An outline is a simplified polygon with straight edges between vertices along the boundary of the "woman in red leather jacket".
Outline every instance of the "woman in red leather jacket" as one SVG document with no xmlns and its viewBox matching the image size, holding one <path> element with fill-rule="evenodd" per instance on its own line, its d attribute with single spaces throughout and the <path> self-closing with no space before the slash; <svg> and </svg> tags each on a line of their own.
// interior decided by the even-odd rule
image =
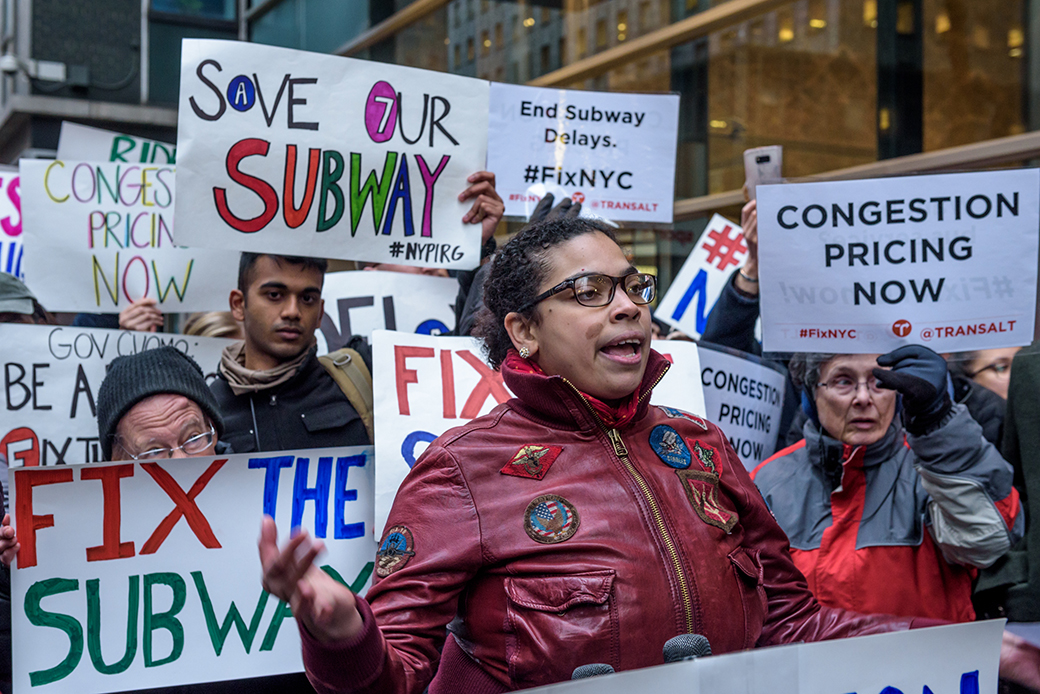
<svg viewBox="0 0 1040 694">
<path fill-rule="evenodd" d="M 656 280 L 632 267 L 610 232 L 573 218 L 529 226 L 497 254 L 485 286 L 486 313 L 477 329 L 486 342 L 489 359 L 516 397 L 485 416 L 444 434 L 429 446 L 399 490 L 379 547 L 375 583 L 362 599 L 312 565 L 321 545 L 300 534 L 279 550 L 273 521 L 265 519 L 260 545 L 265 590 L 289 602 L 300 626 L 306 672 L 319 692 L 461 692 L 502 692 L 566 680 L 577 666 L 604 662 L 620 670 L 661 664 L 663 643 L 681 633 L 703 633 L 717 654 L 758 646 L 900 630 L 937 622 L 861 615 L 818 605 L 790 558 L 787 541 L 720 429 L 693 414 L 649 405 L 651 389 L 666 375 L 668 363 L 650 348 L 650 302 L 655 298 Z"/>
</svg>

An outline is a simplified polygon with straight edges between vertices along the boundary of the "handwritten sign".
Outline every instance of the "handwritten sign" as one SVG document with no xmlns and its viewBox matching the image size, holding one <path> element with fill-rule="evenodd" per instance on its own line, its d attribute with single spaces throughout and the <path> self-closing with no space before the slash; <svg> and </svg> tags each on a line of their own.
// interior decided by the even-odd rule
<svg viewBox="0 0 1040 694">
<path fill-rule="evenodd" d="M 186 245 L 408 264 L 418 266 L 472 269 L 479 264 L 480 229 L 460 221 L 469 207 L 457 201 L 469 175 L 486 166 L 488 83 L 480 80 L 374 62 L 231 41 L 185 40 L 182 49 L 178 142 L 178 186 L 184 197 L 178 205 L 178 242 Z"/>
<path fill-rule="evenodd" d="M 3 373 L 2 409 L 4 413 L 0 428 L 0 452 L 11 466 L 36 466 L 99 461 L 100 457 L 96 411 L 97 394 L 109 364 L 118 356 L 133 354 L 167 345 L 173 346 L 195 359 L 209 379 L 215 378 L 221 352 L 232 340 L 182 335 L 57 326 L 45 326 L 2 323 L 0 327 L 0 343 L 4 346 L 1 358 Z"/>
<path fill-rule="evenodd" d="M 788 352 L 884 353 L 905 344 L 922 343 L 941 353 L 1023 345 L 1032 342 L 1037 281 L 1038 227 L 1040 223 L 1040 169 L 1025 169 L 836 182 L 761 186 L 758 193 L 761 269 L 761 298 L 764 350 Z"/>
<path fill-rule="evenodd" d="M 662 298 L 654 315 L 693 338 L 699 338 L 706 328 L 708 316 L 733 273 L 742 266 L 747 255 L 747 248 L 740 226 L 716 214 L 712 217 L 666 293 Z"/>
<path fill-rule="evenodd" d="M 174 164 L 176 157 L 176 145 L 64 121 L 61 124 L 57 154 L 57 159 L 68 161 L 96 161 L 129 162 L 161 164 Z"/>
<path fill-rule="evenodd" d="M 363 591 L 371 576 L 375 549 L 368 526 L 372 510 L 372 448 L 354 447 L 215 457 L 19 469 L 12 472 L 12 512 L 21 548 L 12 570 L 14 688 L 19 691 L 92 693 L 143 689 L 302 671 L 299 633 L 288 606 L 271 597 L 261 588 L 257 540 L 262 514 L 274 516 L 283 542 L 292 528 L 301 527 L 324 541 L 327 551 L 316 563 L 356 591 Z"/>
<path fill-rule="evenodd" d="M 369 339 L 373 330 L 383 329 L 434 335 L 446 334 L 454 328 L 455 316 L 453 307 L 458 295 L 458 283 L 456 279 L 415 274 L 379 271 L 332 272 L 326 275 L 322 293 L 325 309 L 320 330 L 316 335 L 320 354 L 340 348 L 354 335 L 362 335 Z"/>
<path fill-rule="evenodd" d="M 805 694 L 831 694 L 852 692 L 859 694 L 893 694 L 897 692 L 946 692 L 964 694 L 996 694 L 998 690 L 998 668 L 1004 619 L 752 650 L 594 677 L 528 690 L 533 693 L 570 694 L 629 694 L 633 691 L 673 692 L 724 694 L 774 694 L 778 691 Z"/>
<path fill-rule="evenodd" d="M 155 298 L 163 312 L 226 310 L 228 293 L 236 286 L 239 252 L 192 249 L 176 246 L 173 235 L 174 167 L 131 164 L 21 160 L 21 165 L 22 195 L 25 201 L 26 279 L 42 304 L 50 311 L 118 312 L 134 300 L 146 297 Z"/>
<path fill-rule="evenodd" d="M 679 98 L 677 94 L 628 94 L 554 89 L 491 83 L 488 153 L 488 169 L 496 173 L 497 188 L 506 205 L 506 215 L 528 218 L 539 200 L 549 191 L 559 199 L 567 195 L 601 217 L 619 221 L 672 223 L 678 124 Z"/>
<path fill-rule="evenodd" d="M 10 273 L 24 280 L 23 259 L 23 229 L 21 213 L 20 188 L 20 179 L 17 168 L 0 167 L 0 272 Z"/>
<path fill-rule="evenodd" d="M 786 376 L 782 368 L 769 361 L 745 353 L 707 347 L 702 344 L 699 349 L 700 359 L 700 382 L 703 388 L 708 418 L 721 428 L 747 469 L 751 470 L 775 451 L 786 383 Z"/>
</svg>

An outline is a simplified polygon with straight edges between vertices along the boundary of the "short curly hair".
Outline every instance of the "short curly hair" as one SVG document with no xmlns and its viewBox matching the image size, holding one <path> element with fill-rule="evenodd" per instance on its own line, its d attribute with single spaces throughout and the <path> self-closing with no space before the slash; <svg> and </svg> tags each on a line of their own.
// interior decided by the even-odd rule
<svg viewBox="0 0 1040 694">
<path fill-rule="evenodd" d="M 788 369 L 793 383 L 804 390 L 811 396 L 820 382 L 820 373 L 823 366 L 838 355 L 834 353 L 798 353 L 793 356 L 788 365 Z"/>
<path fill-rule="evenodd" d="M 601 232 L 617 244 L 617 238 L 609 228 L 588 220 L 577 218 L 562 218 L 533 224 L 523 229 L 493 256 L 491 267 L 484 285 L 484 307 L 476 318 L 473 336 L 483 339 L 487 360 L 494 370 L 498 370 L 513 345 L 504 324 L 506 314 L 517 312 L 529 319 L 536 320 L 536 306 L 531 306 L 522 311 L 517 311 L 534 299 L 549 270 L 552 248 L 571 239 L 588 233 Z"/>
</svg>

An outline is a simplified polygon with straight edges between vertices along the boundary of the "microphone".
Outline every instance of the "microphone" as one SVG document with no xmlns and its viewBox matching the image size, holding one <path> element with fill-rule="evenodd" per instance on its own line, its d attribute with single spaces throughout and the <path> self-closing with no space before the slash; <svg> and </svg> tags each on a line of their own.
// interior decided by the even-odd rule
<svg viewBox="0 0 1040 694">
<path fill-rule="evenodd" d="M 663 653 L 665 663 L 671 663 L 692 660 L 698 657 L 711 656 L 711 649 L 707 638 L 701 634 L 680 634 L 670 639 L 664 644 Z"/>
<path fill-rule="evenodd" d="M 572 674 L 572 680 L 575 680 L 602 675 L 613 674 L 615 671 L 612 665 L 600 663 L 592 663 L 575 668 Z"/>
</svg>

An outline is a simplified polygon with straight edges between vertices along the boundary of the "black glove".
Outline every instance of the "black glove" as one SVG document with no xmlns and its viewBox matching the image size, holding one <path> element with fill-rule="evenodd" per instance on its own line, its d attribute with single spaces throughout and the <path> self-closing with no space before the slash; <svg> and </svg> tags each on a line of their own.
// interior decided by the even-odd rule
<svg viewBox="0 0 1040 694">
<path fill-rule="evenodd" d="M 891 370 L 876 368 L 872 372 L 884 388 L 900 391 L 903 396 L 904 413 L 903 417 L 906 428 L 911 434 L 920 435 L 933 430 L 949 412 L 952 406 L 947 387 L 947 366 L 945 360 L 938 354 L 924 346 L 908 345 L 877 358 L 877 363 L 882 366 L 892 366 Z"/>
<path fill-rule="evenodd" d="M 528 225 L 543 221 L 549 221 L 564 218 L 574 218 L 579 216 L 581 209 L 581 203 L 573 203 L 569 197 L 563 198 L 559 204 L 553 207 L 554 197 L 551 193 L 546 193 L 536 206 L 528 221 Z"/>
</svg>

